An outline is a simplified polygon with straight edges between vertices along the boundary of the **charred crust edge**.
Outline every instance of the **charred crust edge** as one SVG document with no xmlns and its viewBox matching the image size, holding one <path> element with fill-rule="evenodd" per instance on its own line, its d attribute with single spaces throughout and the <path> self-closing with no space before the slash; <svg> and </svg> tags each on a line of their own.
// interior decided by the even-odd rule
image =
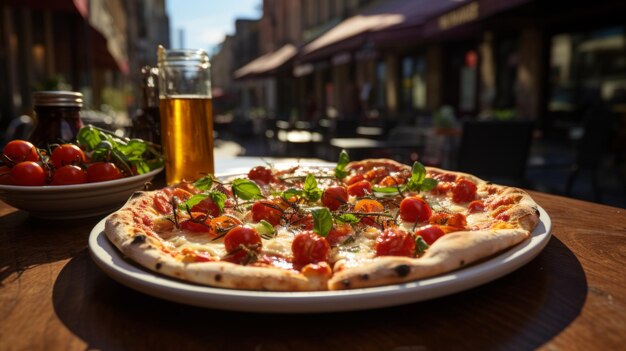
<svg viewBox="0 0 626 351">
<path fill-rule="evenodd" d="M 360 274 L 359 277 L 360 279 L 365 281 L 369 280 L 370 277 L 369 274 L 365 273 L 364 274 Z"/>
<path fill-rule="evenodd" d="M 138 244 L 145 243 L 146 241 L 146 236 L 144 235 L 138 235 L 134 237 L 131 243 L 132 244 Z"/>
<path fill-rule="evenodd" d="M 393 269 L 397 274 L 400 277 L 405 277 L 410 273 L 411 269 L 410 265 L 402 264 L 393 268 Z"/>
</svg>

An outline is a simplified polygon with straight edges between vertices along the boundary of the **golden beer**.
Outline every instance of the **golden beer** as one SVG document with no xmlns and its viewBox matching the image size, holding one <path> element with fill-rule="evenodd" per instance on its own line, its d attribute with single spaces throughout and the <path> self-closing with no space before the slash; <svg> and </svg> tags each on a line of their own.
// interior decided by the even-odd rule
<svg viewBox="0 0 626 351">
<path fill-rule="evenodd" d="M 164 153 L 166 170 L 166 183 L 170 184 L 185 180 L 193 181 L 208 174 L 214 173 L 212 102 L 209 97 L 177 96 L 173 98 L 160 98 L 160 104 L 162 135 L 162 144 Z"/>
</svg>

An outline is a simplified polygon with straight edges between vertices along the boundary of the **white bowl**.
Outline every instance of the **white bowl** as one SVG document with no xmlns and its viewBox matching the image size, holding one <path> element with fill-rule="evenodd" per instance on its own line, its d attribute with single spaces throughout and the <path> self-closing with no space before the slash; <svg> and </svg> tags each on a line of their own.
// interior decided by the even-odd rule
<svg viewBox="0 0 626 351">
<path fill-rule="evenodd" d="M 145 183 L 153 179 L 164 168 L 159 168 L 148 173 L 109 181 L 73 185 L 51 186 L 26 186 L 0 185 L 0 199 L 12 206 L 28 212 L 35 217 L 47 219 L 72 219 L 96 216 L 110 213 L 120 208 L 134 192 L 143 189 Z"/>
</svg>

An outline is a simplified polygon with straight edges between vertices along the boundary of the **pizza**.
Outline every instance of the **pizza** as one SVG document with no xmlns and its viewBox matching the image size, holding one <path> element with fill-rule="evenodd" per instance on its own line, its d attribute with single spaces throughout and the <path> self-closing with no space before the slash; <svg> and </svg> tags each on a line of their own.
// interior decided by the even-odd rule
<svg viewBox="0 0 626 351">
<path fill-rule="evenodd" d="M 136 193 L 121 209 L 106 218 L 105 235 L 130 260 L 152 271 L 188 282 L 222 288 L 275 291 L 305 291 L 350 289 L 403 283 L 454 271 L 490 257 L 527 240 L 539 221 L 538 206 L 526 192 L 520 189 L 490 183 L 469 174 L 422 166 L 418 161 L 412 167 L 387 159 L 369 159 L 353 162 L 342 152 L 339 163 L 327 166 L 297 164 L 287 168 L 278 168 L 271 165 L 254 167 L 246 174 L 215 178 L 212 174 L 194 182 L 183 182 L 157 190 Z"/>
</svg>

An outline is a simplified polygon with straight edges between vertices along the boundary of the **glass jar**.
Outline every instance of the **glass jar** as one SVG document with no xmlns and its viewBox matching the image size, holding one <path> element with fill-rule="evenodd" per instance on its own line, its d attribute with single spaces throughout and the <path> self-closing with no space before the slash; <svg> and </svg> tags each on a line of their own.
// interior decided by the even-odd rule
<svg viewBox="0 0 626 351">
<path fill-rule="evenodd" d="M 74 142 L 79 129 L 82 128 L 83 124 L 79 114 L 83 104 L 83 96 L 80 92 L 62 91 L 42 91 L 33 93 L 33 101 L 37 124 L 29 140 L 36 146 L 40 148 L 46 148 L 50 144 L 57 144 L 69 142 Z"/>
<path fill-rule="evenodd" d="M 210 75 L 210 64 L 208 54 L 202 50 L 167 50 L 160 45 L 158 53 L 159 89 L 160 101 L 161 135 L 165 161 L 167 185 L 185 180 L 192 181 L 214 172 L 213 143 L 213 122 Z"/>
</svg>

